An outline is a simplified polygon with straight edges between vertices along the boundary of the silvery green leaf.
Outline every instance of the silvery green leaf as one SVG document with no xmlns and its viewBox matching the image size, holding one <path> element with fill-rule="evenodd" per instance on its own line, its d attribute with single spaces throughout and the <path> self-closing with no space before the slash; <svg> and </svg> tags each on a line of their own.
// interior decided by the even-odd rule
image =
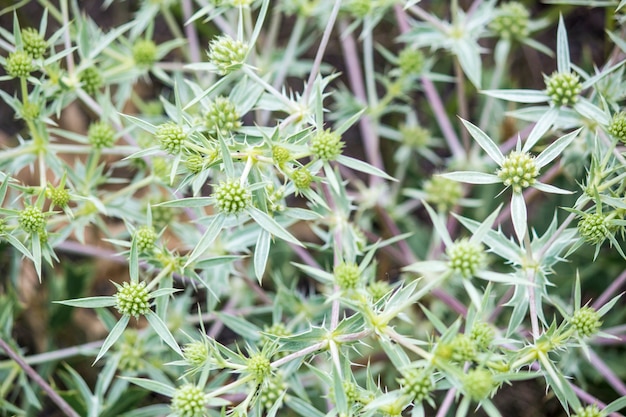
<svg viewBox="0 0 626 417">
<path fill-rule="evenodd" d="M 623 409 L 626 408 L 626 396 L 623 396 L 619 398 L 610 403 L 602 410 L 606 415 L 610 415 L 610 414 Z M 626 4 L 626 0 L 622 0 L 620 4 L 619 8 Z"/>
<path fill-rule="evenodd" d="M 522 152 L 529 152 L 536 143 L 543 137 L 545 133 L 549 131 L 552 126 L 557 119 L 559 115 L 559 109 L 551 107 L 540 116 L 525 142 L 522 148 Z"/>
<path fill-rule="evenodd" d="M 423 204 L 427 211 L 430 217 L 434 227 L 437 234 L 442 240 L 447 248 L 453 243 L 442 216 L 437 213 L 429 204 L 424 201 L 423 200 Z"/>
<path fill-rule="evenodd" d="M 522 193 L 514 192 L 513 191 L 511 201 L 511 217 L 516 235 L 520 243 L 523 242 L 525 236 L 527 232 L 527 215 L 526 204 Z"/>
<path fill-rule="evenodd" d="M 543 91 L 537 90 L 515 89 L 505 89 L 501 90 L 482 90 L 481 93 L 500 99 L 520 103 L 540 103 L 549 101 L 549 96 Z"/>
<path fill-rule="evenodd" d="M 93 363 L 95 364 L 112 346 L 119 338 L 122 334 L 126 328 L 130 320 L 130 315 L 122 315 L 119 320 L 111 330 L 109 334 L 105 340 L 96 358 Z"/>
<path fill-rule="evenodd" d="M 153 205 L 156 207 L 176 207 L 183 208 L 200 207 L 204 207 L 213 204 L 215 200 L 211 197 L 188 197 L 164 202 Z"/>
<path fill-rule="evenodd" d="M 456 181 L 469 183 L 474 184 L 490 184 L 501 183 L 502 181 L 497 175 L 479 172 L 471 171 L 457 171 L 443 174 L 439 174 L 442 176 Z"/>
<path fill-rule="evenodd" d="M 391 181 L 398 181 L 392 177 L 382 170 L 373 166 L 366 162 L 344 155 L 339 155 L 336 159 L 336 161 L 347 167 L 354 169 L 354 170 L 384 178 Z"/>
<path fill-rule="evenodd" d="M 549 184 L 543 183 L 537 181 L 536 183 L 531 186 L 534 188 L 540 191 L 549 193 L 567 195 L 567 194 L 571 194 L 574 192 L 566 190 L 565 190 Z"/>
<path fill-rule="evenodd" d="M 462 282 L 467 294 L 474 305 L 478 311 L 480 311 L 482 298 L 481 294 L 479 292 L 469 279 L 463 279 Z"/>
<path fill-rule="evenodd" d="M 479 47 L 473 40 L 466 38 L 461 38 L 454 43 L 451 49 L 456 56 L 463 71 L 468 78 L 477 89 L 481 88 L 482 68 Z"/>
<path fill-rule="evenodd" d="M 184 356 L 178 344 L 170 332 L 166 324 L 159 318 L 157 314 L 150 310 L 145 316 L 147 320 L 150 324 L 153 330 L 158 334 L 161 339 L 177 353 L 181 356 Z"/>
<path fill-rule="evenodd" d="M 542 168 L 563 153 L 563 152 L 572 142 L 580 132 L 582 128 L 580 128 L 561 137 L 555 141 L 550 145 L 539 155 L 535 158 L 535 163 L 538 168 Z"/>
<path fill-rule="evenodd" d="M 579 97 L 578 101 L 574 105 L 574 109 L 584 117 L 588 119 L 592 120 L 602 125 L 608 125 L 610 122 L 610 118 L 608 114 L 604 111 L 583 97 Z"/>
<path fill-rule="evenodd" d="M 263 212 L 255 207 L 251 206 L 246 209 L 246 211 L 254 220 L 260 226 L 271 234 L 276 236 L 281 239 L 287 242 L 295 244 L 299 246 L 303 246 L 303 244 L 290 233 L 282 226 L 271 217 L 267 214 Z"/>
<path fill-rule="evenodd" d="M 258 341 L 261 337 L 261 333 L 262 329 L 250 322 L 240 317 L 225 313 L 217 312 L 218 318 L 230 329 L 241 336 L 249 340 L 254 341 Z"/>
<path fill-rule="evenodd" d="M 491 158 L 494 161 L 499 165 L 501 165 L 504 159 L 504 157 L 498 146 L 494 142 L 491 138 L 479 128 L 470 122 L 463 119 L 461 121 L 470 134 L 476 141 L 485 151 Z"/>
<path fill-rule="evenodd" d="M 477 272 L 476 277 L 489 281 L 512 285 L 533 286 L 537 286 L 526 279 L 520 277 L 514 274 L 506 274 L 486 270 Z"/>
<path fill-rule="evenodd" d="M 342 135 L 354 124 L 359 120 L 365 111 L 367 109 L 363 108 L 358 112 L 356 113 L 346 120 L 340 125 L 334 129 L 334 132 L 340 135 Z"/>
<path fill-rule="evenodd" d="M 559 20 L 557 32 L 557 68 L 558 72 L 563 73 L 567 73 L 571 72 L 570 56 L 569 49 L 567 33 L 563 20 L 562 15 L 560 15 Z"/>
<path fill-rule="evenodd" d="M 128 377 L 121 377 L 149 391 L 160 394 L 167 397 L 172 398 L 175 392 L 175 388 L 160 382 L 144 378 Z"/>
<path fill-rule="evenodd" d="M 271 242 L 271 237 L 270 233 L 265 230 L 261 230 L 258 236 L 256 244 L 254 250 L 254 268 L 255 274 L 260 285 L 266 268 Z"/>
<path fill-rule="evenodd" d="M 447 270 L 448 266 L 446 262 L 442 261 L 432 260 L 426 261 L 420 261 L 406 266 L 402 268 L 403 271 L 420 272 L 443 272 Z"/>
<path fill-rule="evenodd" d="M 501 209 L 501 205 L 499 205 L 494 212 L 491 213 L 480 225 L 477 230 L 475 230 L 470 238 L 470 242 L 476 244 L 481 243 L 486 236 L 488 232 L 492 230 L 492 227 Z"/>
<path fill-rule="evenodd" d="M 53 301 L 53 303 L 61 304 L 74 307 L 87 308 L 96 308 L 109 307 L 114 306 L 116 302 L 116 298 L 113 296 L 99 296 L 97 297 L 90 297 L 68 300 L 57 301 Z"/>
<path fill-rule="evenodd" d="M 297 267 L 303 271 L 310 276 L 318 280 L 323 283 L 330 283 L 334 282 L 334 276 L 333 274 L 311 266 L 297 263 L 292 264 Z"/>
<path fill-rule="evenodd" d="M 189 257 L 185 265 L 187 267 L 196 260 L 203 254 L 207 251 L 213 242 L 217 237 L 221 231 L 225 222 L 226 218 L 223 214 L 217 214 L 213 219 L 194 248 Z"/>
</svg>

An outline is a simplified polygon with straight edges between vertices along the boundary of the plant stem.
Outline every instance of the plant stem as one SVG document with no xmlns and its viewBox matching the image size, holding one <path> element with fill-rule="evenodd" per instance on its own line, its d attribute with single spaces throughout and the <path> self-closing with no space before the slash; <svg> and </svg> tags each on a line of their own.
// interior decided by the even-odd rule
<svg viewBox="0 0 626 417">
<path fill-rule="evenodd" d="M 67 417 L 81 417 L 70 406 L 46 381 L 12 349 L 4 339 L 0 338 L 0 347 L 12 360 L 16 362 L 33 381 L 43 389 L 43 390 Z"/>
<path fill-rule="evenodd" d="M 303 93 L 303 101 L 304 106 L 307 106 L 313 87 L 315 80 L 319 74 L 323 57 L 325 53 L 336 19 L 339 12 L 342 1 L 340 0 L 335 0 L 333 7 L 326 26 L 322 36 L 322 38 L 316 54 L 313 66 L 310 73 L 307 83 Z"/>
</svg>

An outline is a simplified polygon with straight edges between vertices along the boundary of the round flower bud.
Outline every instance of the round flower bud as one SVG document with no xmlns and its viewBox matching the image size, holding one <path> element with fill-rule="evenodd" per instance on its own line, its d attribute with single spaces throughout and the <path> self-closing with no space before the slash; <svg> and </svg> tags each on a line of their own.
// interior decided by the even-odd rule
<svg viewBox="0 0 626 417">
<path fill-rule="evenodd" d="M 391 285 L 386 281 L 375 281 L 367 286 L 366 290 L 371 296 L 374 303 L 378 302 L 380 300 L 391 291 Z"/>
<path fill-rule="evenodd" d="M 434 205 L 439 212 L 446 212 L 452 209 L 458 203 L 462 196 L 462 187 L 460 183 L 451 179 L 442 176 L 434 175 L 431 179 L 425 182 L 423 187 L 426 194 L 426 201 Z"/>
<path fill-rule="evenodd" d="M 608 127 L 608 132 L 614 137 L 618 139 L 622 142 L 626 144 L 626 112 L 622 112 L 615 115 L 614 116 Z"/>
<path fill-rule="evenodd" d="M 491 372 L 485 369 L 479 368 L 470 370 L 467 374 L 465 374 L 462 380 L 463 388 L 464 392 L 474 401 L 478 402 L 489 397 L 496 386 L 496 383 Z"/>
<path fill-rule="evenodd" d="M 583 407 L 579 408 L 575 414 L 570 417 L 605 417 L 606 415 L 607 414 L 600 410 L 599 409 L 594 403 L 594 405 L 590 405 L 583 408 Z"/>
<path fill-rule="evenodd" d="M 462 363 L 467 361 L 471 361 L 475 359 L 477 354 L 476 344 L 471 338 L 463 334 L 457 334 L 451 342 L 452 350 L 451 360 Z"/>
<path fill-rule="evenodd" d="M 147 252 L 151 251 L 154 247 L 157 239 L 157 234 L 153 227 L 145 225 L 135 231 L 134 238 L 137 243 L 137 248 L 139 252 Z"/>
<path fill-rule="evenodd" d="M 318 158 L 326 161 L 330 161 L 336 159 L 341 154 L 344 144 L 341 140 L 341 136 L 335 132 L 331 132 L 329 128 L 328 130 L 319 132 L 312 138 L 310 145 L 311 152 Z"/>
<path fill-rule="evenodd" d="M 32 58 L 37 59 L 42 58 L 46 51 L 47 47 L 47 43 L 43 37 L 36 29 L 32 28 L 25 28 L 21 30 L 21 35 L 23 46 L 24 51 L 28 53 Z"/>
<path fill-rule="evenodd" d="M 7 230 L 7 223 L 5 218 L 0 218 L 0 236 L 6 234 Z"/>
<path fill-rule="evenodd" d="M 30 101 L 22 104 L 21 115 L 24 120 L 31 121 L 35 120 L 39 117 L 40 113 L 40 107 L 38 103 Z"/>
<path fill-rule="evenodd" d="M 152 219 L 152 223 L 156 228 L 161 229 L 169 224 L 173 221 L 176 216 L 175 210 L 171 207 L 163 206 L 152 206 L 151 209 Z"/>
<path fill-rule="evenodd" d="M 455 272 L 465 278 L 472 278 L 483 265 L 485 261 L 485 254 L 482 245 L 470 242 L 466 237 L 455 242 L 447 248 L 446 253 L 449 259 L 449 267 Z"/>
<path fill-rule="evenodd" d="M 301 169 L 294 170 L 291 175 L 293 183 L 298 190 L 304 190 L 309 189 L 313 178 L 312 174 L 305 168 L 299 168 Z"/>
<path fill-rule="evenodd" d="M 215 99 L 210 105 L 207 113 L 205 117 L 205 123 L 210 133 L 217 133 L 218 131 L 223 134 L 229 133 L 241 127 L 240 117 L 234 104 L 229 98 L 220 96 Z"/>
<path fill-rule="evenodd" d="M 213 195 L 219 210 L 224 213 L 229 214 L 237 214 L 243 212 L 251 203 L 251 194 L 249 189 L 245 186 L 241 184 L 239 180 L 230 180 L 225 182 L 221 182 L 219 186 L 216 187 Z"/>
<path fill-rule="evenodd" d="M 87 138 L 90 143 L 96 148 L 109 148 L 113 146 L 115 141 L 115 132 L 111 126 L 107 123 L 103 121 L 99 121 L 91 124 L 88 129 Z"/>
<path fill-rule="evenodd" d="M 402 143 L 414 149 L 422 148 L 428 146 L 432 136 L 430 131 L 418 125 L 403 125 L 400 127 L 400 131 Z"/>
<path fill-rule="evenodd" d="M 70 196 L 69 192 L 66 188 L 62 187 L 48 187 L 46 190 L 46 195 L 51 201 L 54 206 L 58 207 L 63 208 L 67 206 L 70 200 Z"/>
<path fill-rule="evenodd" d="M 473 340 L 476 346 L 480 350 L 484 350 L 488 349 L 492 342 L 495 336 L 495 331 L 492 325 L 488 323 L 484 322 L 475 322 L 472 328 L 469 336 L 471 340 Z"/>
<path fill-rule="evenodd" d="M 195 341 L 185 345 L 183 349 L 183 354 L 186 361 L 191 365 L 197 367 L 202 366 L 209 358 L 209 352 L 206 344 L 202 341 Z"/>
<path fill-rule="evenodd" d="M 357 18 L 362 18 L 369 14 L 372 9 L 372 0 L 349 0 L 345 6 L 346 11 L 352 15 Z"/>
<path fill-rule="evenodd" d="M 199 154 L 191 154 L 187 156 L 187 157 L 184 163 L 186 168 L 193 174 L 198 174 L 203 170 L 204 166 L 204 158 Z"/>
<path fill-rule="evenodd" d="M 120 358 L 118 367 L 121 371 L 130 372 L 136 372 L 143 369 L 144 362 L 143 358 L 146 353 L 142 342 L 138 341 L 137 332 L 131 329 L 127 329 L 124 333 L 123 341 L 119 345 L 118 350 L 120 354 Z"/>
<path fill-rule="evenodd" d="M 264 409 L 270 409 L 276 402 L 280 397 L 280 396 L 288 387 L 286 383 L 280 375 L 276 375 L 276 376 L 266 379 L 260 390 L 259 395 L 259 400 Z"/>
<path fill-rule="evenodd" d="M 521 193 L 523 189 L 532 185 L 536 182 L 536 178 L 539 174 L 539 169 L 536 164 L 535 158 L 526 152 L 513 151 L 503 159 L 501 168 L 496 173 L 503 182 L 505 186 L 512 187 L 514 193 Z"/>
<path fill-rule="evenodd" d="M 132 48 L 133 59 L 135 63 L 138 67 L 147 68 L 151 67 L 157 59 L 157 47 L 155 43 L 151 40 L 147 39 L 140 39 L 135 42 Z"/>
<path fill-rule="evenodd" d="M 20 78 L 24 78 L 28 77 L 35 68 L 32 61 L 32 56 L 25 51 L 17 50 L 18 51 L 11 52 L 7 58 L 6 57 L 5 69 L 8 75 L 12 77 Z"/>
<path fill-rule="evenodd" d="M 344 381 L 342 384 L 348 404 L 353 404 L 359 401 L 360 399 L 359 391 L 358 390 L 358 386 L 354 383 L 350 381 Z"/>
<path fill-rule="evenodd" d="M 20 226 L 25 232 L 30 233 L 37 233 L 42 234 L 45 230 L 46 224 L 46 220 L 44 215 L 41 209 L 37 207 L 33 206 L 26 206 L 19 214 L 18 221 Z"/>
<path fill-rule="evenodd" d="M 271 335 L 279 337 L 287 337 L 291 335 L 292 333 L 287 328 L 284 323 L 280 322 L 278 322 L 271 325 L 272 326 L 267 326 L 265 327 L 263 332 L 268 334 Z"/>
<path fill-rule="evenodd" d="M 360 280 L 361 274 L 358 267 L 355 263 L 349 263 L 343 262 L 334 267 L 334 275 L 335 281 L 341 289 L 352 289 L 356 288 Z"/>
<path fill-rule="evenodd" d="M 554 72 L 550 77 L 544 76 L 546 87 L 546 92 L 555 106 L 565 106 L 574 104 L 578 101 L 578 97 L 582 89 L 582 84 L 578 75 L 574 73 L 566 73 Z"/>
<path fill-rule="evenodd" d="M 82 88 L 87 94 L 91 95 L 95 95 L 103 84 L 103 80 L 101 75 L 97 68 L 93 67 L 87 67 L 79 73 L 79 79 Z"/>
<path fill-rule="evenodd" d="M 145 282 L 124 282 L 122 286 L 117 285 L 118 291 L 115 296 L 117 309 L 121 314 L 133 316 L 137 318 L 142 315 L 147 314 L 150 310 L 149 300 L 150 296 L 146 286 Z"/>
<path fill-rule="evenodd" d="M 205 416 L 207 411 L 208 401 L 202 389 L 199 387 L 192 384 L 186 384 L 176 389 L 172 398 L 171 407 L 173 414 L 179 417 L 200 417 Z"/>
<path fill-rule="evenodd" d="M 247 363 L 247 371 L 254 376 L 257 383 L 261 383 L 270 375 L 271 371 L 271 367 L 269 358 L 268 358 L 261 353 L 256 353 L 248 358 Z"/>
<path fill-rule="evenodd" d="M 272 157 L 274 161 L 274 162 L 277 166 L 281 166 L 285 163 L 291 159 L 291 154 L 288 149 L 278 145 L 274 145 L 272 148 Z"/>
<path fill-rule="evenodd" d="M 403 75 L 418 75 L 423 71 L 425 62 L 425 58 L 423 53 L 419 49 L 415 49 L 411 47 L 407 46 L 399 53 L 398 58 L 398 65 Z"/>
<path fill-rule="evenodd" d="M 187 137 L 182 127 L 173 122 L 169 122 L 161 124 L 157 128 L 155 134 L 157 140 L 160 144 L 161 149 L 170 154 L 176 154 L 180 152 Z"/>
<path fill-rule="evenodd" d="M 591 244 L 598 244 L 604 241 L 611 233 L 611 225 L 604 215 L 595 213 L 585 213 L 578 224 L 578 231 L 585 241 Z"/>
<path fill-rule="evenodd" d="M 509 2 L 501 5 L 496 11 L 496 15 L 488 27 L 499 36 L 505 39 L 515 39 L 520 40 L 528 37 L 529 33 L 528 25 L 529 23 L 530 14 L 524 5 L 518 2 Z"/>
<path fill-rule="evenodd" d="M 210 42 L 208 56 L 210 62 L 214 64 L 221 75 L 227 74 L 239 68 L 243 65 L 245 59 L 248 51 L 248 45 L 240 41 L 233 39 L 227 35 L 223 35 L 216 38 Z"/>
<path fill-rule="evenodd" d="M 403 373 L 403 377 L 398 380 L 401 387 L 402 392 L 410 396 L 415 403 L 419 403 L 426 399 L 435 387 L 431 377 L 430 373 L 422 369 L 412 368 Z"/>
<path fill-rule="evenodd" d="M 597 333 L 602 324 L 599 313 L 591 307 L 583 307 L 575 312 L 573 316 L 570 320 L 571 325 L 575 328 L 578 334 L 582 337 L 590 337 Z"/>
</svg>

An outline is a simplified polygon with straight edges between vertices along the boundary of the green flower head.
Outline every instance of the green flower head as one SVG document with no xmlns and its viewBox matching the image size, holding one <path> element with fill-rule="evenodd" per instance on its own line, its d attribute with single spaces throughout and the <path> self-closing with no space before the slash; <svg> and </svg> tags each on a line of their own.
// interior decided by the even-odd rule
<svg viewBox="0 0 626 417">
<path fill-rule="evenodd" d="M 240 41 L 232 39 L 231 37 L 224 35 L 216 38 L 210 42 L 208 56 L 210 62 L 214 64 L 221 75 L 227 74 L 241 67 L 245 60 L 249 48 L 248 45 Z"/>
<path fill-rule="evenodd" d="M 201 388 L 192 384 L 186 384 L 176 389 L 172 398 L 171 407 L 173 414 L 179 417 L 201 417 L 206 415 L 206 408 L 208 404 L 208 399 Z"/>
<path fill-rule="evenodd" d="M 37 30 L 33 28 L 25 28 L 21 30 L 21 35 L 24 51 L 28 53 L 32 58 L 37 59 L 42 58 L 46 51 L 47 47 L 47 43 L 43 36 L 39 34 Z"/>
<path fill-rule="evenodd" d="M 229 181 L 222 182 L 216 187 L 213 195 L 216 201 L 217 206 L 220 211 L 226 214 L 238 214 L 242 212 L 251 205 L 251 193 L 247 186 L 243 185 L 237 178 Z"/>
<path fill-rule="evenodd" d="M 150 295 L 146 287 L 145 282 L 124 282 L 122 286 L 116 284 L 118 291 L 115 296 L 116 300 L 116 306 L 119 312 L 124 315 L 128 315 L 137 318 L 142 315 L 147 314 L 150 310 L 150 302 L 149 304 Z"/>
<path fill-rule="evenodd" d="M 550 77 L 544 75 L 546 87 L 546 94 L 550 97 L 553 104 L 558 107 L 572 105 L 576 103 L 582 90 L 582 84 L 578 75 L 570 72 L 554 72 Z"/>
</svg>

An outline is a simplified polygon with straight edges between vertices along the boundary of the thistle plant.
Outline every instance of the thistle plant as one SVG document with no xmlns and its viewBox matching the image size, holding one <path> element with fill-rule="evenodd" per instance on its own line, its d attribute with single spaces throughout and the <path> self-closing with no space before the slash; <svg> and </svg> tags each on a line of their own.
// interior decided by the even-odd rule
<svg viewBox="0 0 626 417">
<path fill-rule="evenodd" d="M 79 1 L 15 3 L 2 10 L 0 96 L 7 114 L 0 126 L 0 260 L 0 414 L 22 416 L 61 414 L 69 416 L 307 416 L 377 417 L 559 414 L 586 417 L 622 416 L 626 407 L 622 353 L 624 344 L 623 306 L 626 212 L 624 1 L 554 1 L 539 7 L 528 2 L 431 2 L 384 0 L 164 0 L 102 1 L 104 13 L 93 14 Z M 590 20 L 600 10 L 607 27 L 596 35 Z M 516 410 L 509 391 L 536 400 Z M 590 36 L 572 38 L 572 27 L 585 27 Z"/>
</svg>

